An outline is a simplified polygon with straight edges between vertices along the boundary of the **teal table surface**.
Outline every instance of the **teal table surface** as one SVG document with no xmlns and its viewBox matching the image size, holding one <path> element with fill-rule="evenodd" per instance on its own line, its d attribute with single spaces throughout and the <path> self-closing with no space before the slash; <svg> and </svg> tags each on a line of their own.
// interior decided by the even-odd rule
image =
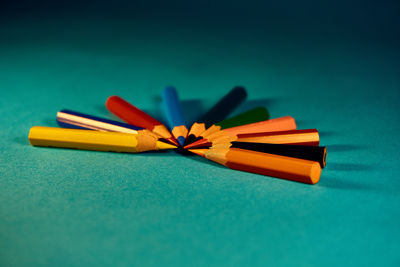
<svg viewBox="0 0 400 267">
<path fill-rule="evenodd" d="M 0 19 L 0 266 L 341 266 L 400 266 L 400 147 L 399 143 L 400 121 L 399 111 L 400 93 L 400 44 L 396 4 L 347 6 L 343 1 L 335 2 L 337 7 L 317 6 L 318 13 L 298 4 L 287 11 L 284 4 L 243 6 L 235 1 L 228 8 L 218 4 L 209 8 L 200 3 L 193 7 L 186 5 L 177 9 L 166 4 L 155 10 L 143 3 L 136 9 L 126 4 L 116 7 L 104 1 L 77 9 L 67 4 L 61 7 L 28 4 L 26 9 L 9 4 Z M 308 185 L 265 176 L 231 170 L 196 156 L 184 156 L 172 151 L 156 153 L 128 154 L 31 147 L 28 141 L 28 133 L 31 126 L 57 126 L 55 119 L 57 110 L 65 108 L 112 119 L 104 104 L 109 95 L 119 95 L 159 119 L 165 121 L 160 102 L 161 91 L 168 85 L 174 85 L 179 93 L 187 121 L 192 122 L 237 84 L 248 89 L 248 99 L 232 115 L 259 106 L 267 106 L 273 118 L 289 115 L 295 117 L 299 129 L 318 128 L 322 144 L 328 147 L 327 164 L 317 185 Z M 163 13 L 163 8 L 169 8 L 170 13 Z"/>
</svg>

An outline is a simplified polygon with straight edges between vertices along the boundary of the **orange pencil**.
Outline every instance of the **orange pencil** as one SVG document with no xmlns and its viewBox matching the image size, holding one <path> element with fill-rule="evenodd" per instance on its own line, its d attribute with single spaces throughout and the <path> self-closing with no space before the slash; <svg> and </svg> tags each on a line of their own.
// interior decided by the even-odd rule
<svg viewBox="0 0 400 267">
<path fill-rule="evenodd" d="M 253 123 L 220 130 L 212 126 L 208 129 L 202 134 L 203 139 L 197 141 L 184 147 L 186 149 L 190 149 L 198 147 L 209 146 L 209 143 L 222 142 L 229 141 L 233 141 L 237 139 L 237 135 L 247 133 L 275 132 L 280 131 L 287 131 L 296 129 L 296 124 L 294 118 L 289 116 Z"/>
<path fill-rule="evenodd" d="M 255 133 L 243 134 L 239 134 L 235 137 L 230 140 L 222 139 L 218 139 L 207 143 L 202 145 L 201 147 L 209 147 L 229 142 L 235 141 L 239 142 L 256 143 L 281 144 L 293 145 L 314 146 L 319 146 L 319 132 L 315 129 L 306 129 L 304 130 L 295 130 L 289 131 L 269 132 Z"/>
<path fill-rule="evenodd" d="M 318 146 L 320 141 L 319 136 L 317 129 L 307 129 L 303 130 L 282 131 L 278 132 L 267 132 L 259 133 L 241 134 L 237 135 L 237 139 L 234 141 L 242 142 L 263 143 L 280 144 L 301 145 L 314 146 Z"/>
<path fill-rule="evenodd" d="M 219 147 L 220 148 L 202 149 L 190 149 L 189 151 L 232 169 L 259 174 L 276 177 L 309 184 L 315 184 L 319 181 L 321 173 L 321 167 L 318 162 L 307 160 L 253 151 L 235 148 Z"/>
</svg>

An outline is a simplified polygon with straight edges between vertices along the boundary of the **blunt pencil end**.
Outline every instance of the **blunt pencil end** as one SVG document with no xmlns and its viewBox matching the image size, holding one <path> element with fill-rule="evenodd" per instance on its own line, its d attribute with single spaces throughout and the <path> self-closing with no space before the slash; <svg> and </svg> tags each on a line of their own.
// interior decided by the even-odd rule
<svg viewBox="0 0 400 267">
<path fill-rule="evenodd" d="M 319 182 L 321 174 L 321 167 L 319 163 L 317 162 L 315 162 L 315 163 L 311 169 L 310 172 L 310 184 L 315 184 Z"/>
</svg>

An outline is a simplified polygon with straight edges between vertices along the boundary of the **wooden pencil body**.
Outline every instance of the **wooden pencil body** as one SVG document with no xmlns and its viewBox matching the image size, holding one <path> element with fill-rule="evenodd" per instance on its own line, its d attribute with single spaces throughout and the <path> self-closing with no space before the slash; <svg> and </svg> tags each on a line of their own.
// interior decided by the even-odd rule
<svg viewBox="0 0 400 267">
<path fill-rule="evenodd" d="M 106 104 L 107 109 L 112 113 L 122 120 L 130 124 L 144 128 L 150 130 L 171 142 L 175 144 L 177 143 L 167 128 L 160 122 L 149 115 L 118 96 L 112 96 L 107 99 Z"/>
<path fill-rule="evenodd" d="M 149 115 L 128 102 L 118 96 L 110 96 L 106 102 L 106 106 L 108 110 L 119 118 L 128 123 L 137 126 L 145 128 L 149 130 L 153 130 L 156 125 L 160 125 L 163 124 Z"/>
<path fill-rule="evenodd" d="M 133 134 L 113 132 L 105 132 L 89 130 L 69 129 L 50 127 L 42 127 L 36 126 L 31 128 L 29 135 L 29 140 L 32 146 L 58 147 L 101 151 L 126 152 L 133 153 L 159 149 L 168 145 L 158 141 L 158 137 L 150 132 L 138 134 Z"/>
<path fill-rule="evenodd" d="M 238 142 L 236 141 L 231 143 L 231 147 L 261 152 L 278 155 L 303 159 L 319 162 L 322 168 L 324 168 L 326 164 L 326 158 L 327 152 L 326 147 L 314 146 L 293 145 L 279 144 L 258 143 Z"/>
<path fill-rule="evenodd" d="M 222 121 L 238 106 L 247 98 L 247 93 L 245 88 L 241 86 L 236 86 L 227 94 L 222 98 L 206 113 L 196 120 L 205 123 L 207 128 L 214 124 Z"/>
<path fill-rule="evenodd" d="M 258 122 L 244 125 L 225 129 L 223 131 L 228 133 L 231 136 L 246 133 L 272 132 L 277 131 L 287 131 L 296 129 L 296 124 L 294 118 L 290 116 L 287 116 L 279 118 Z"/>
<path fill-rule="evenodd" d="M 84 129 L 103 131 L 122 132 L 126 133 L 137 134 L 139 130 L 142 130 L 143 128 L 124 123 L 117 121 L 106 119 L 85 114 L 64 109 L 57 113 L 57 121 L 60 126 L 65 128 Z"/>
<path fill-rule="evenodd" d="M 318 131 L 315 129 L 308 129 L 306 130 L 294 130 L 290 131 L 268 132 L 241 134 L 237 135 L 237 139 L 234 141 L 243 142 L 265 143 L 278 144 L 303 145 L 312 146 L 318 146 L 320 140 Z"/>
<path fill-rule="evenodd" d="M 317 162 L 265 153 L 246 150 L 235 148 L 231 148 L 229 149 L 210 149 L 206 154 L 207 158 L 233 169 L 286 179 L 304 183 L 313 184 L 317 183 L 319 180 L 321 172 L 321 165 Z"/>
<path fill-rule="evenodd" d="M 176 89 L 170 86 L 165 88 L 162 94 L 164 112 L 166 115 L 170 130 L 171 130 L 172 134 L 179 144 L 183 145 L 187 136 L 188 132 L 184 118 L 183 113 L 178 96 Z"/>
<path fill-rule="evenodd" d="M 220 126 L 222 130 L 223 129 L 230 128 L 238 126 L 257 122 L 264 121 L 269 119 L 270 115 L 268 111 L 265 107 L 258 107 L 256 108 L 255 108 L 235 116 L 214 124 L 218 126 Z"/>
</svg>

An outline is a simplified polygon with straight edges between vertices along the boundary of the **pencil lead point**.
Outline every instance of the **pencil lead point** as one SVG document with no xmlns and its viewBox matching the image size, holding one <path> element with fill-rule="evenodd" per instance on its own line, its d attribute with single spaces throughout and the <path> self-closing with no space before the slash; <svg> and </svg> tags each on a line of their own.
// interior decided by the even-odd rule
<svg viewBox="0 0 400 267">
<path fill-rule="evenodd" d="M 202 147 L 211 146 L 211 143 L 206 139 L 203 139 L 199 140 L 190 144 L 189 144 L 183 148 L 187 149 L 191 148 Z"/>
<path fill-rule="evenodd" d="M 176 149 L 177 147 L 177 146 L 170 144 L 160 141 L 157 141 L 157 148 L 161 150 L 170 149 Z"/>
<path fill-rule="evenodd" d="M 185 141 L 185 138 L 181 136 L 180 135 L 177 139 L 178 142 L 180 146 L 183 146 Z"/>
</svg>

